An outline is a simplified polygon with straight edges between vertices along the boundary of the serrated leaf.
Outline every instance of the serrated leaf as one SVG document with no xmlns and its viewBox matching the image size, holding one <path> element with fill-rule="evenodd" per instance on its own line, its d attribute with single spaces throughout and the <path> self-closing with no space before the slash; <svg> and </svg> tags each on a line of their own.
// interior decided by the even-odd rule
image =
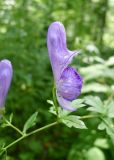
<svg viewBox="0 0 114 160">
<path fill-rule="evenodd" d="M 84 103 L 83 105 L 84 99 L 77 99 L 72 102 L 72 106 L 77 109 L 78 108 L 80 108 L 86 106 Z"/>
<path fill-rule="evenodd" d="M 85 99 L 85 103 L 91 106 L 91 108 L 90 106 L 87 110 L 96 112 L 103 113 L 104 111 L 103 104 L 99 97 L 87 96 Z"/>
<path fill-rule="evenodd" d="M 110 136 L 114 143 L 114 127 L 112 119 L 108 118 L 102 118 L 103 121 L 102 122 L 100 126 L 99 125 L 99 129 L 104 130 L 102 129 L 106 129 L 106 133 Z"/>
<path fill-rule="evenodd" d="M 87 111 L 95 112 L 98 112 L 98 110 L 94 107 L 89 107 L 88 106 Z"/>
<path fill-rule="evenodd" d="M 89 83 L 84 86 L 82 90 L 82 93 L 97 92 L 95 93 L 110 93 L 111 91 L 109 86 L 107 85 L 102 84 L 98 83 L 92 83 L 94 82 L 90 83 Z"/>
<path fill-rule="evenodd" d="M 95 97 L 93 96 L 88 96 L 86 97 L 85 98 L 85 103 L 86 103 L 94 107 L 100 106 L 101 108 L 103 105 L 103 104 L 100 98 L 96 96 Z"/>
<path fill-rule="evenodd" d="M 29 117 L 29 118 L 25 123 L 23 129 L 23 133 L 26 133 L 27 130 L 35 125 L 36 123 L 38 112 L 35 112 L 34 114 Z"/>
<path fill-rule="evenodd" d="M 59 117 L 61 118 L 66 116 L 70 114 L 71 112 L 67 110 L 61 109 L 59 112 Z"/>
<path fill-rule="evenodd" d="M 72 127 L 82 129 L 87 129 L 87 128 L 82 120 L 81 121 L 79 116 L 71 115 L 70 115 L 62 119 L 62 122 L 67 126 L 70 128 Z"/>
</svg>

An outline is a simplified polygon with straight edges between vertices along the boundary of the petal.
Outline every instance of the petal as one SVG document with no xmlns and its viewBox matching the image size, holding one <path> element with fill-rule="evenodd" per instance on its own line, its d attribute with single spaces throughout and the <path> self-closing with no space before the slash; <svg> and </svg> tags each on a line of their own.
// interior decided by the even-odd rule
<svg viewBox="0 0 114 160">
<path fill-rule="evenodd" d="M 58 81 L 58 78 L 59 80 L 61 74 L 65 68 L 66 67 L 71 63 L 73 57 L 79 53 L 76 51 L 71 51 L 67 49 L 66 40 L 66 34 L 65 29 L 62 23 L 58 22 L 55 22 L 51 24 L 48 30 L 47 39 L 47 45 L 50 59 L 51 63 L 54 76 L 55 80 Z"/>
<path fill-rule="evenodd" d="M 9 60 L 3 60 L 1 61 L 0 62 L 0 107 L 3 107 L 4 105 L 5 100 L 8 90 L 9 89 L 12 77 L 12 66 Z"/>
<path fill-rule="evenodd" d="M 80 95 L 82 87 L 83 82 L 81 77 L 79 73 L 74 69 L 71 67 L 67 67 L 63 72 L 57 85 L 57 91 L 61 97 L 62 97 L 67 100 L 71 101 L 75 99 Z"/>
<path fill-rule="evenodd" d="M 59 95 L 58 93 L 57 95 L 57 99 L 59 103 L 62 108 L 73 112 L 73 111 L 77 110 L 71 106 L 71 102 L 67 100 L 60 96 Z"/>
</svg>

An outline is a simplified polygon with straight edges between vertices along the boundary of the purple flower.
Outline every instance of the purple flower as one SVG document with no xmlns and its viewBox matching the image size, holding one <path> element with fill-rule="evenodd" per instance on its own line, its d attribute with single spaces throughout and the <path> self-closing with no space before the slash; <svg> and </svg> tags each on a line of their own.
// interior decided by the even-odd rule
<svg viewBox="0 0 114 160">
<path fill-rule="evenodd" d="M 7 95 L 8 89 L 9 89 L 12 77 L 12 66 L 9 60 L 4 60 L 0 61 L 0 108 L 4 107 L 5 103 L 5 100 Z"/>
<path fill-rule="evenodd" d="M 62 23 L 58 22 L 53 22 L 49 27 L 47 37 L 47 43 L 49 55 L 51 63 L 55 81 L 56 83 L 56 87 L 57 93 L 56 91 L 57 97 L 57 99 L 61 107 L 67 110 L 73 111 L 76 110 L 72 107 L 71 102 L 77 98 L 80 95 L 82 86 L 82 79 L 78 72 L 74 69 L 73 68 L 68 66 L 71 62 L 74 56 L 78 55 L 78 51 L 71 51 L 67 49 L 66 40 L 66 36 L 65 29 Z"/>
</svg>

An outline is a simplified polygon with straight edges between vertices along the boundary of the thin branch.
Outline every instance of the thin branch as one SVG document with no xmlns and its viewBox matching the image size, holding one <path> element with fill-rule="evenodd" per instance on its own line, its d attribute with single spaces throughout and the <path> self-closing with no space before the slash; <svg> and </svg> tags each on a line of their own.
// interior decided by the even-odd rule
<svg viewBox="0 0 114 160">
<path fill-rule="evenodd" d="M 51 127 L 57 124 L 58 124 L 58 122 L 54 122 L 52 123 L 47 125 L 43 127 L 37 129 L 29 133 L 24 135 L 16 140 L 5 147 L 4 146 L 3 151 L 5 151 L 12 146 L 25 138 L 27 138 L 29 136 L 39 132 L 43 130 Z"/>
<path fill-rule="evenodd" d="M 5 120 L 5 121 L 8 125 L 10 127 L 17 131 L 19 134 L 23 135 L 22 131 L 20 130 L 12 124 L 6 119 Z"/>
</svg>

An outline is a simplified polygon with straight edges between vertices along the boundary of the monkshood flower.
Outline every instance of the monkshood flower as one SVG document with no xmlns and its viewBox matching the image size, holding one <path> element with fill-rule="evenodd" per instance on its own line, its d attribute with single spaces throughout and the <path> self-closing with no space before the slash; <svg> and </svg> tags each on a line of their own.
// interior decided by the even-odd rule
<svg viewBox="0 0 114 160">
<path fill-rule="evenodd" d="M 49 27 L 47 37 L 47 43 L 49 55 L 52 67 L 54 77 L 56 84 L 56 89 L 57 99 L 59 103 L 62 108 L 68 110 L 72 111 L 76 110 L 72 107 L 71 102 L 77 98 L 80 95 L 82 86 L 82 79 L 79 73 L 73 68 L 69 66 L 74 56 L 75 56 L 80 52 L 76 51 L 71 51 L 67 49 L 66 38 L 66 34 L 65 29 L 62 23 L 58 22 L 53 22 Z"/>
<path fill-rule="evenodd" d="M 5 100 L 8 92 L 8 88 L 9 89 L 12 78 L 12 66 L 10 61 L 5 59 L 5 60 L 0 61 L 0 108 L 3 108 L 5 104 Z"/>
</svg>

